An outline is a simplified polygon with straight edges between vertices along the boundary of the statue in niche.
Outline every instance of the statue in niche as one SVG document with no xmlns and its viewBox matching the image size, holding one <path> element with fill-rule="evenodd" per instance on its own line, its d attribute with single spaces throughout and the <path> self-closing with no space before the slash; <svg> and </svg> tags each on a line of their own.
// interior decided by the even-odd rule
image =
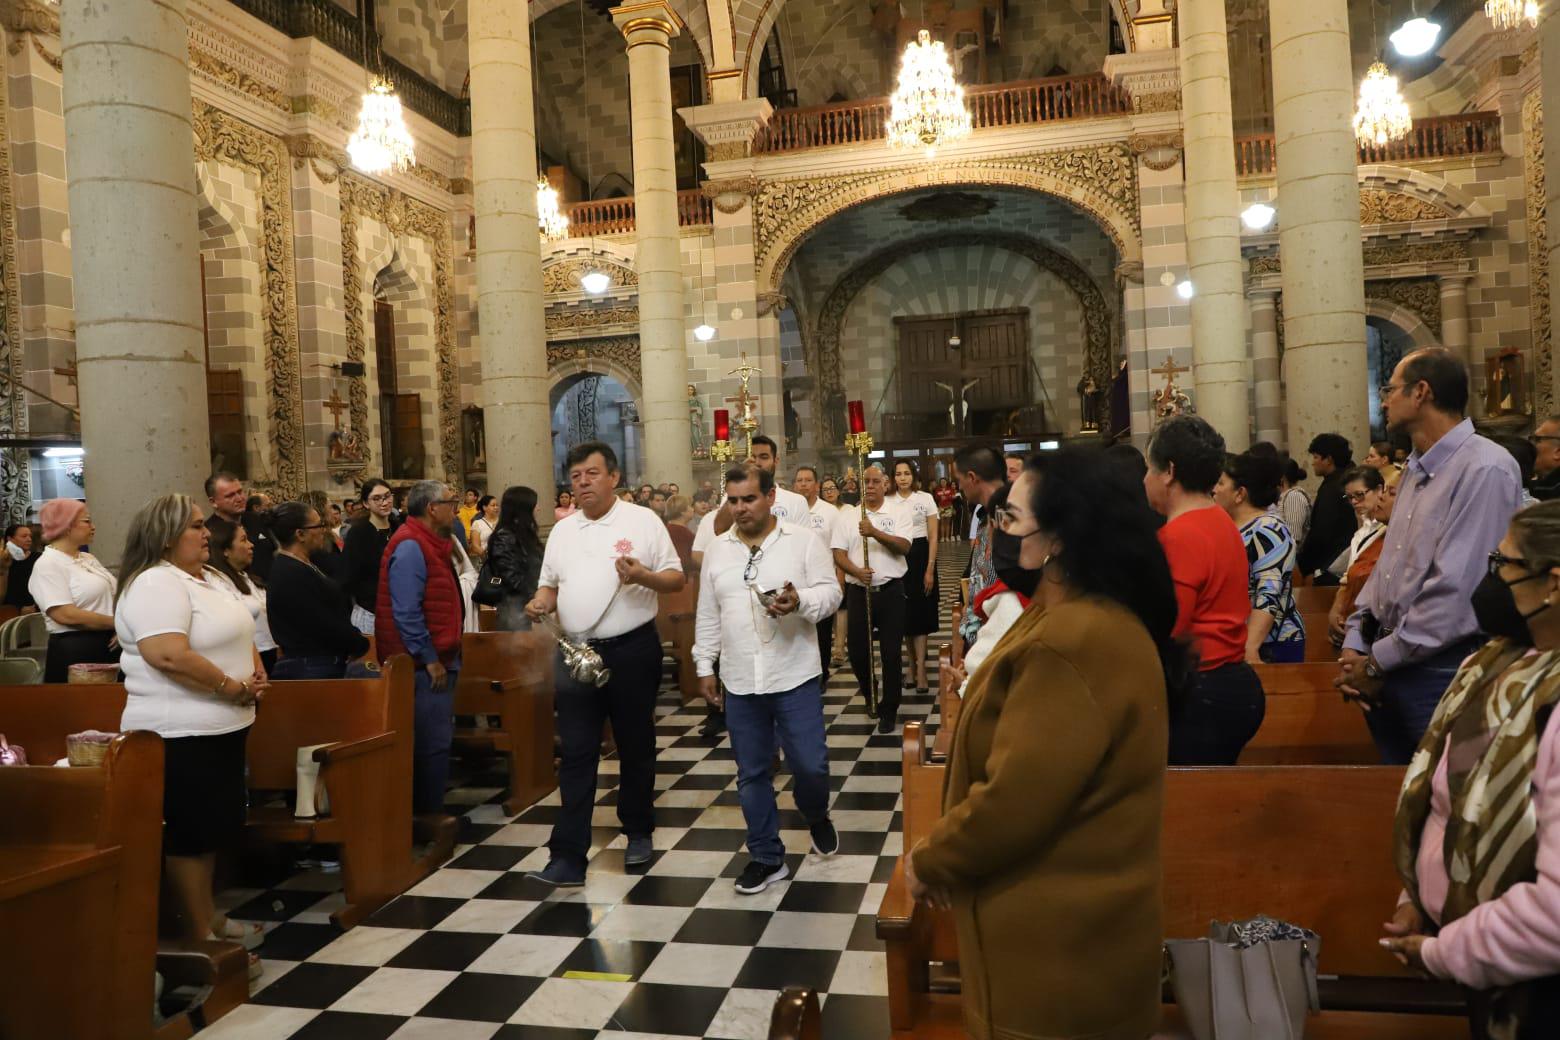
<svg viewBox="0 0 1560 1040">
<path fill-rule="evenodd" d="M 1517 348 L 1505 348 L 1490 357 L 1487 363 L 1487 381 L 1486 414 L 1491 417 L 1526 413 L 1525 387 L 1522 354 Z"/>
<path fill-rule="evenodd" d="M 1086 372 L 1077 384 L 1077 391 L 1080 399 L 1081 433 L 1100 433 L 1099 421 L 1101 400 L 1103 393 L 1092 374 Z"/>
<path fill-rule="evenodd" d="M 690 443 L 692 458 L 703 459 L 708 457 L 708 448 L 705 442 L 706 412 L 702 399 L 697 393 L 696 387 L 692 384 L 687 385 L 690 431 Z"/>
</svg>

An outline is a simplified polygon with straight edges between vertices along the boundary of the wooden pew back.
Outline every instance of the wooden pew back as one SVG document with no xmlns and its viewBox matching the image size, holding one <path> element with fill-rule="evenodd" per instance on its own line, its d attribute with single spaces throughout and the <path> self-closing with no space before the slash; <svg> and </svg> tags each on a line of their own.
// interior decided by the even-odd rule
<svg viewBox="0 0 1560 1040">
<path fill-rule="evenodd" d="M 498 715 L 498 728 L 456 729 L 456 747 L 509 756 L 510 788 L 504 811 L 517 814 L 557 787 L 553 765 L 555 724 L 553 707 L 555 640 L 541 631 L 468 634 L 463 638 L 463 664 L 454 699 L 454 710 L 457 715 Z"/>
<path fill-rule="evenodd" d="M 1315 613 L 1325 615 L 1330 611 L 1338 591 L 1337 586 L 1307 586 L 1294 588 L 1294 596 L 1297 608 L 1302 614 Z"/>
<path fill-rule="evenodd" d="M 465 633 L 462 643 L 462 666 L 454 700 L 454 714 L 459 715 L 502 715 L 508 705 L 501 688 L 504 684 L 519 681 L 528 690 L 549 686 L 555 641 L 541 632 L 493 632 Z"/>
<path fill-rule="evenodd" d="M 1329 632 L 1329 621 L 1327 613 L 1301 612 L 1301 618 L 1306 640 L 1305 659 L 1306 663 L 1336 662 L 1340 653 L 1332 644 Z"/>
<path fill-rule="evenodd" d="M 406 735 L 408 746 L 407 756 L 409 769 L 412 718 L 410 690 L 402 699 L 405 704 L 398 706 L 390 685 L 400 680 L 411 686 L 410 659 L 386 661 L 379 679 L 296 680 L 273 683 L 261 703 L 246 744 L 250 787 L 267 790 L 287 790 L 296 787 L 297 748 L 306 746 L 364 740 L 390 731 Z M 397 719 L 398 708 L 404 708 L 404 718 Z"/>
<path fill-rule="evenodd" d="M 1261 728 L 1239 757 L 1240 765 L 1375 765 L 1381 761 L 1360 707 L 1345 701 L 1331 683 L 1338 673 L 1337 665 L 1330 662 L 1256 666 L 1266 695 L 1266 712 Z"/>
<path fill-rule="evenodd" d="M 945 773 L 945 763 L 933 761 L 931 748 L 923 725 L 917 721 L 905 724 L 902 742 L 903 843 L 906 850 L 912 849 L 919 841 L 929 836 L 942 814 Z M 930 952 L 932 960 L 954 961 L 958 959 L 957 936 L 951 914 L 934 914 L 931 918 Z"/>
<path fill-rule="evenodd" d="M 126 699 L 126 690 L 121 684 L 28 684 L 0 686 L 0 730 L 10 743 L 20 745 L 26 750 L 30 764 L 47 766 L 66 756 L 66 736 L 91 729 L 118 733 Z"/>
</svg>

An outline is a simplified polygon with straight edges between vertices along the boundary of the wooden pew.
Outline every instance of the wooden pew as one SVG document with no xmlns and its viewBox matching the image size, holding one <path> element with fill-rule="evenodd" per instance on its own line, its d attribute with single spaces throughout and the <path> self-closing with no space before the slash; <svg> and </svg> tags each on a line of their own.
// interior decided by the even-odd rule
<svg viewBox="0 0 1560 1040">
<path fill-rule="evenodd" d="M 939 725 L 931 753 L 932 761 L 944 761 L 952 745 L 952 741 L 962 701 L 949 670 L 953 664 L 953 646 L 946 643 L 940 646 L 938 652 L 939 664 Z"/>
<path fill-rule="evenodd" d="M 102 767 L 63 769 L 46 765 L 0 768 L 0 934 L 8 938 L 0 948 L 0 1034 L 11 1040 L 70 1038 L 74 1040 L 177 1040 L 212 1022 L 248 997 L 247 957 L 239 944 L 215 941 L 159 953 L 157 931 L 162 824 L 163 747 L 157 735 L 138 731 L 115 739 Z M 162 971 L 170 986 L 193 980 L 203 986 L 200 1002 L 153 1026 L 153 970 Z"/>
<path fill-rule="evenodd" d="M 1306 639 L 1305 658 L 1306 663 L 1336 662 L 1340 652 L 1333 645 L 1330 638 L 1328 616 L 1325 612 L 1319 613 L 1302 612 L 1301 617 Z"/>
<path fill-rule="evenodd" d="M 1345 701 L 1331 683 L 1337 674 L 1337 665 L 1330 663 L 1257 665 L 1256 669 L 1266 695 L 1266 711 L 1262 726 L 1240 755 L 1239 765 L 1376 765 L 1381 760 L 1360 707 Z"/>
<path fill-rule="evenodd" d="M 674 593 L 660 593 L 656 621 L 658 636 L 663 644 L 671 644 L 673 657 L 676 663 L 678 687 L 685 705 L 701 699 L 698 677 L 692 655 L 698 599 L 698 578 L 694 577 L 685 583 L 682 589 Z"/>
<path fill-rule="evenodd" d="M 1234 920 L 1264 913 L 1310 927 L 1321 935 L 1320 973 L 1347 977 L 1323 982 L 1323 1012 L 1308 1019 L 1306 1037 L 1327 1040 L 1366 1036 L 1388 1040 L 1446 1040 L 1467 1037 L 1467 1021 L 1458 1014 L 1389 1014 L 1369 1008 L 1432 1006 L 1454 1012 L 1460 999 L 1455 988 L 1413 979 L 1378 946 L 1380 922 L 1396 902 L 1398 887 L 1391 860 L 1392 822 L 1402 770 L 1396 767 L 1310 767 L 1172 769 L 1167 773 L 1163 846 L 1165 935 L 1192 938 L 1205 935 L 1211 919 Z M 887 943 L 890 1015 L 895 1037 L 944 1035 L 926 1029 L 949 1018 L 949 995 L 933 991 L 931 964 L 957 962 L 958 950 L 952 917 L 914 904 L 908 896 L 902 858 L 891 878 L 877 917 L 877 935 Z M 943 765 L 933 762 L 919 723 L 907 723 L 902 747 L 904 843 L 907 850 L 929 833 L 941 811 Z M 1166 1008 L 1163 1035 L 1178 1037 L 1179 1015 Z"/>
<path fill-rule="evenodd" d="M 399 657 L 386 662 L 381 677 L 372 679 L 288 681 L 273 683 L 257 714 L 247 742 L 250 789 L 271 793 L 295 789 L 297 748 L 323 743 L 314 756 L 330 798 L 331 814 L 313 819 L 296 819 L 290 805 L 254 805 L 250 811 L 245 835 L 250 842 L 338 844 L 346 904 L 331 915 L 338 927 L 349 928 L 434 870 L 451 855 L 458 826 L 453 818 L 441 815 L 423 823 L 427 852 L 414 860 L 411 803 L 413 739 L 413 683 L 411 659 Z M 64 756 L 65 735 L 85 729 L 118 730 L 126 695 L 123 685 L 43 684 L 0 687 L 0 731 L 27 749 L 31 761 L 50 763 Z"/>
<path fill-rule="evenodd" d="M 462 666 L 454 698 L 454 711 L 457 716 L 499 716 L 498 727 L 457 727 L 453 744 L 458 751 L 496 753 L 509 758 L 510 791 L 503 805 L 507 814 L 516 815 L 557 787 L 553 753 L 555 731 L 553 669 L 555 641 L 541 632 L 488 632 L 463 635 Z"/>
<path fill-rule="evenodd" d="M 1294 596 L 1297 608 L 1302 614 L 1319 613 L 1325 616 L 1330 610 L 1338 591 L 1337 586 L 1307 586 L 1294 588 Z"/>
</svg>

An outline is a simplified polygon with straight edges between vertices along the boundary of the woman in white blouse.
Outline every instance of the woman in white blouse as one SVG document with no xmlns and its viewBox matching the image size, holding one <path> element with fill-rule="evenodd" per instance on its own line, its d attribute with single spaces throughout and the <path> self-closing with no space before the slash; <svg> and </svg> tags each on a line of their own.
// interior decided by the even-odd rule
<svg viewBox="0 0 1560 1040">
<path fill-rule="evenodd" d="M 254 559 L 254 547 L 242 525 L 234 524 L 214 515 L 206 523 L 209 534 L 209 565 L 248 609 L 255 624 L 255 645 L 268 676 L 273 672 L 278 654 L 277 644 L 271 633 L 268 618 L 268 600 L 265 585 L 250 569 Z"/>
<path fill-rule="evenodd" d="M 478 512 L 471 525 L 469 540 L 470 546 L 469 555 L 475 559 L 484 558 L 487 552 L 487 544 L 496 528 L 500 512 L 500 503 L 497 497 L 490 494 L 482 495 L 478 503 Z"/>
<path fill-rule="evenodd" d="M 904 630 L 917 692 L 925 695 L 929 689 L 927 674 L 927 637 L 938 630 L 939 591 L 936 572 L 938 541 L 939 509 L 932 495 L 919 488 L 918 474 L 913 463 L 907 460 L 897 460 L 894 465 L 894 493 L 887 502 L 908 519 L 911 545 L 906 561 L 908 569 L 904 579 L 906 609 Z"/>
<path fill-rule="evenodd" d="M 69 666 L 79 663 L 113 663 L 120 657 L 114 631 L 115 577 L 85 547 L 96 533 L 84 500 L 54 499 L 44 505 L 39 515 L 46 547 L 34 566 L 27 588 L 45 618 L 48 637 L 44 682 L 61 683 L 68 681 Z"/>
<path fill-rule="evenodd" d="M 152 501 L 132 518 L 122 559 L 122 581 L 115 611 L 115 627 L 124 649 L 122 661 L 127 697 L 120 729 L 156 731 L 164 739 L 164 849 L 168 880 L 182 933 L 190 941 L 234 934 L 227 920 L 216 913 L 212 889 L 215 854 L 239 839 L 246 817 L 245 740 L 268 681 L 254 644 L 255 626 L 249 611 L 208 566 L 208 536 L 202 511 L 185 495 L 166 495 Z"/>
</svg>

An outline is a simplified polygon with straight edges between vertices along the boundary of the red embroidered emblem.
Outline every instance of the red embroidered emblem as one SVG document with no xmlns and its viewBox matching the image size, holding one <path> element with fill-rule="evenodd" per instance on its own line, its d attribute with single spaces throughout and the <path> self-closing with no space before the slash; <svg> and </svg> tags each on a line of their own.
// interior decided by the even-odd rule
<svg viewBox="0 0 1560 1040">
<path fill-rule="evenodd" d="M 634 551 L 633 543 L 627 539 L 620 539 L 615 544 L 614 549 L 619 556 L 631 556 Z"/>
</svg>

